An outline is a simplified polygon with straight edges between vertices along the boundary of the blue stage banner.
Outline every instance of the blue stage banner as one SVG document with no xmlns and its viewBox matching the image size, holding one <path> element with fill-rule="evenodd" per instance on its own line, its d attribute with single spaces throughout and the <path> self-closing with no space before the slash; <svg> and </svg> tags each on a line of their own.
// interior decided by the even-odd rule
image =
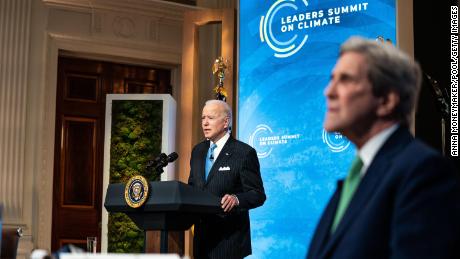
<svg viewBox="0 0 460 259">
<path fill-rule="evenodd" d="M 304 258 L 316 224 L 328 200 L 335 189 L 337 180 L 345 176 L 355 152 L 354 148 L 347 139 L 339 134 L 324 132 L 322 125 L 326 107 L 323 92 L 328 83 L 331 71 L 336 61 L 340 44 L 354 34 L 374 39 L 379 36 L 396 43 L 395 14 L 395 0 L 358 1 L 345 0 L 337 1 L 325 0 L 319 1 L 297 0 L 257 1 L 241 0 L 239 4 L 239 52 L 238 137 L 251 145 L 257 150 L 261 165 L 261 171 L 267 196 L 267 200 L 263 207 L 251 211 L 251 219 L 253 254 L 250 258 Z"/>
</svg>

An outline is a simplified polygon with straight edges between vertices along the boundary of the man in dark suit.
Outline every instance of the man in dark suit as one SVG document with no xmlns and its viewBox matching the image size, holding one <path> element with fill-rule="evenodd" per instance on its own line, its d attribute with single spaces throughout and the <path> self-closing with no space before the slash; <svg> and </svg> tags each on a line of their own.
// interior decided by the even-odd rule
<svg viewBox="0 0 460 259">
<path fill-rule="evenodd" d="M 206 102 L 202 114 L 202 128 L 206 140 L 193 147 L 190 164 L 191 168 L 188 184 L 209 192 L 221 198 L 221 204 L 224 211 L 224 215 L 215 215 L 203 217 L 194 227 L 194 253 L 195 259 L 211 258 L 216 259 L 239 259 L 251 254 L 250 224 L 248 210 L 262 205 L 266 198 L 260 173 L 260 167 L 256 152 L 252 147 L 231 137 L 229 131 L 232 119 L 231 110 L 227 103 L 219 100 L 211 100 Z"/>
<path fill-rule="evenodd" d="M 350 39 L 341 46 L 340 57 L 333 70 L 329 84 L 324 92 L 328 102 L 324 125 L 325 129 L 330 132 L 339 132 L 347 137 L 357 148 L 357 157 L 345 181 L 340 181 L 320 220 L 310 245 L 307 258 L 348 258 L 352 259 L 371 258 L 460 258 L 460 195 L 458 175 L 448 162 L 437 152 L 412 137 L 409 129 L 421 82 L 420 68 L 413 60 L 389 43 L 381 43 L 355 37 Z"/>
</svg>

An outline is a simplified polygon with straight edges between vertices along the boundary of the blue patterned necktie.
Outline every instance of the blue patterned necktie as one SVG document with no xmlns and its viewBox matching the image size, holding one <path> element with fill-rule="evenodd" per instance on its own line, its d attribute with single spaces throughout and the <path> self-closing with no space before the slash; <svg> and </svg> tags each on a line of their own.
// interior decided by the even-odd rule
<svg viewBox="0 0 460 259">
<path fill-rule="evenodd" d="M 205 172 L 205 180 L 207 180 L 208 176 L 214 162 L 214 151 L 217 146 L 216 144 L 212 144 L 208 150 L 206 157 Z"/>
<path fill-rule="evenodd" d="M 361 178 L 360 176 L 360 172 L 362 168 L 363 162 L 358 155 L 353 162 L 349 172 L 344 182 L 342 189 L 338 207 L 337 208 L 334 220 L 331 229 L 331 234 L 335 231 L 343 216 L 352 198 L 354 193 L 356 190 Z"/>
</svg>

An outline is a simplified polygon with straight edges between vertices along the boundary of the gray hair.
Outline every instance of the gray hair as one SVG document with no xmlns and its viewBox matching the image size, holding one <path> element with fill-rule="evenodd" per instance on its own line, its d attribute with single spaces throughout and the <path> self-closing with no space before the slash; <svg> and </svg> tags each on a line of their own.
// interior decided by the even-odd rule
<svg viewBox="0 0 460 259">
<path fill-rule="evenodd" d="M 400 100 L 393 114 L 394 117 L 400 121 L 400 123 L 409 127 L 412 119 L 412 111 L 416 108 L 416 104 L 421 86 L 421 70 L 417 62 L 391 44 L 386 42 L 378 42 L 374 40 L 370 40 L 359 37 L 352 37 L 340 46 L 340 56 L 348 52 L 353 52 L 361 54 L 365 56 L 368 66 L 368 78 L 371 83 L 374 96 L 379 97 L 386 96 L 389 92 L 394 91 L 399 95 Z"/>
<path fill-rule="evenodd" d="M 223 108 L 223 115 L 229 119 L 229 123 L 228 130 L 230 133 L 232 126 L 232 111 L 229 105 L 225 102 L 221 100 L 216 100 L 212 99 L 205 102 L 205 106 L 208 105 L 218 105 Z"/>
</svg>

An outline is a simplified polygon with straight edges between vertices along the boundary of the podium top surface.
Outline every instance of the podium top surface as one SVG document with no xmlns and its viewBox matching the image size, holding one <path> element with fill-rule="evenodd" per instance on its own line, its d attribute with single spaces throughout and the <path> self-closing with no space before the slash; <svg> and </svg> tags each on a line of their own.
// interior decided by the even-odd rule
<svg viewBox="0 0 460 259">
<path fill-rule="evenodd" d="M 128 206 L 124 198 L 125 184 L 121 183 L 111 184 L 108 187 L 104 205 L 109 212 L 168 212 L 193 213 L 199 213 L 197 214 L 209 213 L 213 214 L 222 212 L 220 202 L 220 198 L 207 192 L 178 181 L 158 181 L 158 182 L 149 182 L 149 196 L 144 205 L 138 208 L 132 208 Z"/>
</svg>

